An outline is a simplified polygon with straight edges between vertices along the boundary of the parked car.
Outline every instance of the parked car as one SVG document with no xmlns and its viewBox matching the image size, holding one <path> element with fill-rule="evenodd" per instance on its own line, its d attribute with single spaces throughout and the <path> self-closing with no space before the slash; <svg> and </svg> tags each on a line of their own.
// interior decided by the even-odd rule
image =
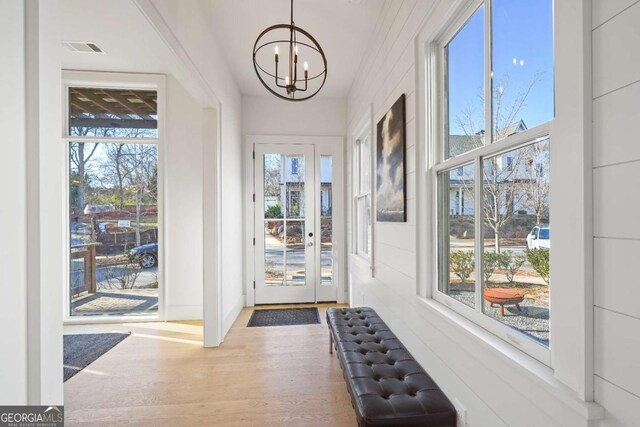
<svg viewBox="0 0 640 427">
<path fill-rule="evenodd" d="M 550 229 L 548 225 L 546 226 L 540 225 L 542 226 L 535 226 L 527 236 L 526 240 L 527 244 L 527 248 L 530 250 L 535 249 L 550 249 Z"/>
<path fill-rule="evenodd" d="M 115 211 L 115 206 L 112 204 L 87 204 L 84 209 L 84 215 L 111 212 Z"/>
<path fill-rule="evenodd" d="M 128 257 L 131 262 L 138 262 L 141 267 L 145 269 L 151 268 L 157 266 L 158 260 L 158 243 L 151 243 L 136 247 L 132 249 L 128 252 Z"/>
</svg>

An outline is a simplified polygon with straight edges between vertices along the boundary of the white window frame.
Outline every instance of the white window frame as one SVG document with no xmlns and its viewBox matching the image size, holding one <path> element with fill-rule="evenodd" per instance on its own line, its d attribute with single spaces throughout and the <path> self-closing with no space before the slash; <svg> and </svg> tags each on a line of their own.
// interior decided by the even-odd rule
<svg viewBox="0 0 640 427">
<path fill-rule="evenodd" d="M 352 141 L 352 191 L 353 221 L 354 226 L 352 250 L 353 254 L 359 257 L 367 263 L 372 272 L 373 270 L 374 248 L 375 244 L 374 237 L 374 181 L 375 170 L 374 167 L 374 142 L 371 116 L 367 114 L 355 131 Z M 370 180 L 368 192 L 361 192 L 361 184 L 363 177 L 361 171 L 363 147 L 363 141 L 368 138 L 369 142 Z M 367 245 L 364 233 L 365 233 L 364 215 L 359 215 L 358 202 L 369 197 L 369 207 L 371 214 L 371 224 L 365 228 L 371 240 L 371 246 L 368 252 L 359 250 L 363 245 Z"/>
<path fill-rule="evenodd" d="M 164 183 L 164 147 L 166 112 L 165 107 L 165 79 L 164 75 L 115 73 L 83 71 L 63 71 L 62 97 L 63 105 L 62 127 L 63 131 L 62 142 L 65 146 L 65 166 L 64 219 L 65 240 L 63 253 L 64 261 L 64 278 L 63 305 L 64 311 L 63 319 L 64 323 L 98 323 L 139 322 L 154 320 L 164 320 L 166 300 L 164 251 L 165 241 L 164 216 L 165 212 Z M 70 272 L 70 253 L 68 245 L 70 241 L 70 222 L 68 210 L 69 202 L 69 149 L 70 143 L 79 141 L 90 143 L 120 143 L 153 144 L 157 146 L 158 166 L 158 299 L 158 312 L 152 315 L 110 316 L 105 315 L 87 316 L 72 316 L 70 312 L 69 278 Z M 69 108 L 68 93 L 70 87 L 78 87 L 116 89 L 153 90 L 157 92 L 157 104 L 158 108 L 157 119 L 158 125 L 157 130 L 158 134 L 157 138 L 80 137 L 69 134 Z"/>
<path fill-rule="evenodd" d="M 482 204 L 482 159 L 509 152 L 548 138 L 551 142 L 551 130 L 554 119 L 550 121 L 497 141 L 493 141 L 492 114 L 492 89 L 490 79 L 492 65 L 491 58 L 491 1 L 476 0 L 469 3 L 456 18 L 429 46 L 428 59 L 433 80 L 431 84 L 437 99 L 436 115 L 431 122 L 433 138 L 431 150 L 432 154 L 428 180 L 431 186 L 432 202 L 432 254 L 431 258 L 432 284 L 431 294 L 433 299 L 443 304 L 528 354 L 546 365 L 551 366 L 551 354 L 550 349 L 532 338 L 483 313 L 482 293 L 484 288 L 484 280 L 481 274 L 484 250 L 482 237 L 476 237 L 474 251 L 476 277 L 475 308 L 470 307 L 439 290 L 440 268 L 439 262 L 441 247 L 440 224 L 444 221 L 438 188 L 438 173 L 453 171 L 462 166 L 473 164 L 475 168 L 474 191 L 475 230 L 482 230 L 483 225 Z M 447 63 L 444 54 L 445 48 L 454 38 L 483 3 L 485 8 L 484 13 L 484 44 L 485 48 L 484 87 L 485 145 L 453 157 L 445 158 L 445 148 L 446 132 L 445 125 L 446 113 L 446 93 L 445 80 Z"/>
<path fill-rule="evenodd" d="M 431 169 L 436 162 L 435 146 L 438 141 L 439 97 L 437 86 L 440 71 L 431 45 L 473 4 L 476 0 L 453 0 L 435 4 L 432 12 L 425 20 L 417 36 L 415 53 L 417 138 L 416 151 L 418 173 L 416 177 L 417 193 L 426 196 L 417 198 L 418 259 L 417 268 L 416 302 L 421 308 L 421 315 L 446 329 L 447 333 L 454 333 L 461 345 L 477 344 L 475 352 L 480 367 L 509 366 L 508 372 L 503 370 L 505 378 L 512 382 L 517 378 L 523 379 L 522 392 L 527 398 L 553 403 L 561 400 L 590 420 L 603 416 L 603 409 L 592 403 L 594 392 L 593 230 L 592 108 L 591 5 L 581 0 L 554 1 L 554 51 L 559 54 L 554 57 L 555 117 L 551 130 L 550 156 L 554 159 L 550 166 L 553 184 L 550 190 L 550 212 L 554 225 L 554 249 L 551 253 L 551 277 L 554 285 L 551 290 L 553 332 L 550 337 L 551 366 L 546 365 L 521 350 L 518 345 L 490 332 L 433 298 L 433 281 L 436 277 L 433 217 L 435 196 Z"/>
</svg>

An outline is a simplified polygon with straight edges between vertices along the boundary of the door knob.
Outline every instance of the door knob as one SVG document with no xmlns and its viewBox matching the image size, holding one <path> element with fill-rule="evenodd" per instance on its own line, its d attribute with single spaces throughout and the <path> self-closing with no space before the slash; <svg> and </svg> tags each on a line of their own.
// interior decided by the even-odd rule
<svg viewBox="0 0 640 427">
<path fill-rule="evenodd" d="M 308 242 L 310 243 L 307 243 L 308 248 L 309 247 L 313 246 L 313 242 Z"/>
</svg>

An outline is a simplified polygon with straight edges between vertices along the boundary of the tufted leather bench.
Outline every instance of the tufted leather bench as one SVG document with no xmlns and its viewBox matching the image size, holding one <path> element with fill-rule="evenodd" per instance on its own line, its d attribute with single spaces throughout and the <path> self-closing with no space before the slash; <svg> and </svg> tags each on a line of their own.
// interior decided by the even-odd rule
<svg viewBox="0 0 640 427">
<path fill-rule="evenodd" d="M 390 330 L 372 308 L 328 308 L 327 313 L 327 322 L 330 333 L 330 353 L 334 348 L 339 359 L 360 427 L 375 426 L 436 426 L 440 427 L 456 425 L 456 412 L 449 400 Z"/>
</svg>

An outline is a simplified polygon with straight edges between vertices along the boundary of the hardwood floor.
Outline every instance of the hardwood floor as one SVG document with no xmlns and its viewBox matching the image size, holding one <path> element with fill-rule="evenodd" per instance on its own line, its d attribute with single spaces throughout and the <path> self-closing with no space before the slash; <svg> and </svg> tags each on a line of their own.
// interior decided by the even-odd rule
<svg viewBox="0 0 640 427">
<path fill-rule="evenodd" d="M 65 333 L 83 333 L 116 331 L 131 331 L 132 335 L 65 383 L 65 425 L 121 426 L 356 426 L 355 417 L 337 359 L 328 353 L 328 333 L 325 321 L 325 309 L 333 305 L 320 304 L 319 308 L 322 325 L 246 328 L 252 309 L 244 308 L 220 348 L 208 349 L 202 348 L 202 327 L 200 322 L 169 322 L 65 326 Z"/>
</svg>

